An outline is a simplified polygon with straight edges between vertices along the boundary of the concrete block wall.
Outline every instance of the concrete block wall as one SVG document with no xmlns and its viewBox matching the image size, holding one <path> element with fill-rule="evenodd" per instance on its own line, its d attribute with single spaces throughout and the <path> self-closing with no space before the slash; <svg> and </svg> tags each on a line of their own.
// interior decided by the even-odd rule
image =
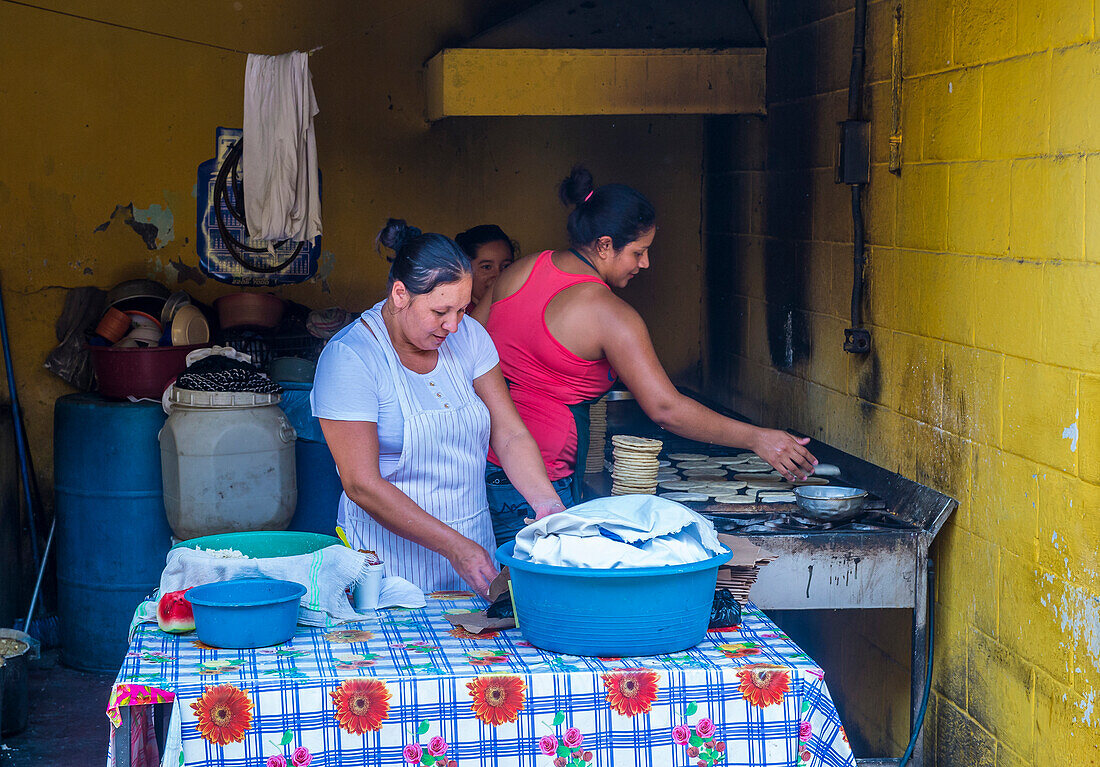
<svg viewBox="0 0 1100 767">
<path fill-rule="evenodd" d="M 1100 21 L 1092 0 L 903 0 L 902 171 L 887 171 L 891 108 L 890 63 L 895 1 L 869 3 L 866 114 L 872 121 L 872 178 L 864 199 L 869 242 L 864 315 L 873 336 L 872 354 L 860 358 L 841 351 L 852 278 L 850 189 L 832 183 L 836 122 L 845 118 L 853 22 L 852 0 L 767 4 L 768 117 L 709 119 L 704 215 L 707 282 L 704 376 L 708 393 L 765 423 L 796 428 L 950 494 L 962 503 L 933 549 L 938 569 L 935 692 L 925 730 L 933 762 L 939 765 L 1007 765 L 1100 764 L 1100 515 L 1100 181 Z M 855 620 L 835 617 L 797 620 L 840 676 L 863 681 L 838 684 L 854 744 L 868 752 L 898 754 L 908 734 L 908 652 L 903 617 Z"/>
</svg>

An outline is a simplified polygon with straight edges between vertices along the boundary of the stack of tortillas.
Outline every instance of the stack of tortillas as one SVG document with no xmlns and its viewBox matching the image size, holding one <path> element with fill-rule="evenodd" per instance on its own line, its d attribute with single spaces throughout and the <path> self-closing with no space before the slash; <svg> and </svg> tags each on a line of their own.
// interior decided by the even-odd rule
<svg viewBox="0 0 1100 767">
<path fill-rule="evenodd" d="M 590 406 L 590 418 L 589 435 L 590 439 L 585 471 L 587 473 L 599 473 L 603 471 L 604 465 L 604 452 L 607 423 L 607 398 L 603 397 Z"/>
<path fill-rule="evenodd" d="M 657 457 L 663 444 L 660 440 L 656 440 L 627 435 L 614 435 L 611 439 L 613 446 L 612 495 L 639 494 L 653 494 L 656 490 L 659 462 Z"/>
</svg>

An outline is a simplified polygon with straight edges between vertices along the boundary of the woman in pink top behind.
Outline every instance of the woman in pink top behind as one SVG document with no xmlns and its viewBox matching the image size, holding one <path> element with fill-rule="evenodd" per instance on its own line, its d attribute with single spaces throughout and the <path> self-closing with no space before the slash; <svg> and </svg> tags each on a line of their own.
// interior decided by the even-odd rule
<svg viewBox="0 0 1100 767">
<path fill-rule="evenodd" d="M 585 449 L 586 423 L 584 404 L 605 394 L 620 377 L 649 418 L 670 432 L 697 441 L 752 450 L 788 478 L 810 475 L 817 460 L 805 449 L 808 439 L 724 417 L 677 391 L 658 360 L 645 324 L 639 313 L 610 290 L 623 287 L 649 263 L 649 252 L 656 230 L 655 210 L 645 197 L 627 185 L 611 184 L 595 188 L 591 174 L 578 165 L 558 188 L 563 204 L 575 206 L 567 221 L 571 248 L 524 257 L 499 276 L 490 299 L 481 301 L 472 315 L 485 325 L 498 350 L 501 368 L 519 412 L 540 449 L 549 477 L 565 503 L 579 499 L 582 477 L 575 473 L 579 451 Z M 491 452 L 487 475 L 487 494 L 498 544 L 511 540 L 527 518 L 535 516 L 500 471 L 498 458 Z"/>
</svg>

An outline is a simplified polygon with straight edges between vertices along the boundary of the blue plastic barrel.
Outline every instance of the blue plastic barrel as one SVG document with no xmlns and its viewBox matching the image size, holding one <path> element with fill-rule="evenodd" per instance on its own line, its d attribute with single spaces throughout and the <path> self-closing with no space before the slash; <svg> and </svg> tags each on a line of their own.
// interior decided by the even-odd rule
<svg viewBox="0 0 1100 767">
<path fill-rule="evenodd" d="M 298 496 L 296 510 L 288 529 L 293 531 L 318 533 L 331 535 L 334 530 L 342 487 L 335 463 L 325 441 L 318 420 L 312 416 L 309 400 L 312 384 L 280 381 L 283 391 L 280 406 L 295 429 L 298 436 L 295 446 Z"/>
<path fill-rule="evenodd" d="M 56 400 L 54 416 L 54 480 L 57 522 L 57 576 L 63 664 L 80 670 L 105 671 L 118 670 L 128 646 L 128 628 L 137 605 L 156 588 L 172 541 L 163 503 L 158 434 L 166 419 L 159 403 L 109 401 L 96 394 L 72 394 Z"/>
</svg>

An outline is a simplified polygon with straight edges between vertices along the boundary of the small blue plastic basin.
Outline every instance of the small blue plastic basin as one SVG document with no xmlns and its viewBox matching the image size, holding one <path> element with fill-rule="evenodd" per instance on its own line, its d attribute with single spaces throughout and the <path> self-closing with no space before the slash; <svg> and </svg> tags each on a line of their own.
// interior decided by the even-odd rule
<svg viewBox="0 0 1100 767">
<path fill-rule="evenodd" d="M 306 587 L 298 583 L 268 578 L 248 578 L 205 584 L 189 589 L 185 596 L 192 605 L 197 634 L 200 641 L 213 647 L 235 649 L 264 647 L 284 643 L 295 634 L 300 599 L 306 592 Z"/>
<path fill-rule="evenodd" d="M 610 569 L 594 569 L 543 565 L 514 558 L 514 540 L 498 548 L 496 555 L 499 564 L 509 567 L 518 627 L 527 642 L 541 649 L 570 655 L 608 657 L 650 656 L 681 651 L 701 643 L 707 631 L 719 567 L 731 557 L 729 551 L 700 562 L 675 566 Z"/>
</svg>

